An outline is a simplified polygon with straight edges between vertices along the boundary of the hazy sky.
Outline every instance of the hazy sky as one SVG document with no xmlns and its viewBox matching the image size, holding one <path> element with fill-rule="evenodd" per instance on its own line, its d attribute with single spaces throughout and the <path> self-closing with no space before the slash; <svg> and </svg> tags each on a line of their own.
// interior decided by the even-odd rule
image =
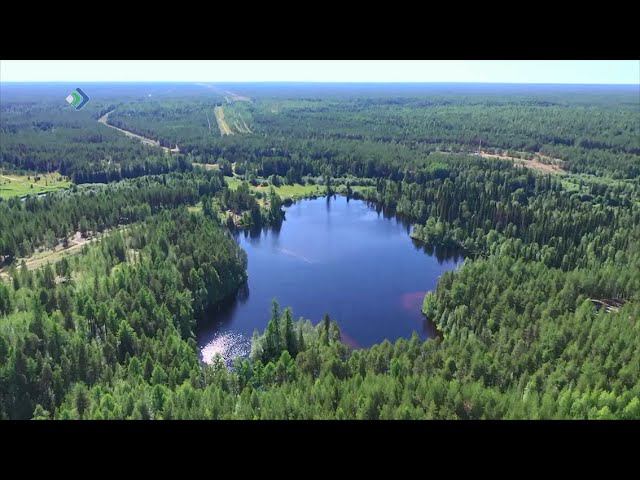
<svg viewBox="0 0 640 480">
<path fill-rule="evenodd" d="M 63 60 L 26 61 L 14 60 L 0 60 L 0 82 L 28 81 L 88 82 L 95 81 L 124 81 L 235 82 L 271 81 L 322 82 L 476 82 L 531 83 L 640 84 L 640 61 L 568 61 L 564 60 L 540 61 L 424 61 L 295 60 L 181 61 L 167 61 L 101 60 L 97 61 Z"/>
</svg>

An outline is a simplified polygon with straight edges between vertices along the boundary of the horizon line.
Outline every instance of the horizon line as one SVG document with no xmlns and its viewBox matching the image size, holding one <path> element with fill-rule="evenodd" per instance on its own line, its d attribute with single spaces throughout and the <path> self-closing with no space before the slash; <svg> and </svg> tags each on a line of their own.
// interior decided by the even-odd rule
<svg viewBox="0 0 640 480">
<path fill-rule="evenodd" d="M 175 84 L 190 84 L 197 85 L 201 83 L 214 83 L 223 84 L 227 83 L 260 84 L 275 84 L 279 83 L 302 84 L 360 84 L 383 85 L 400 85 L 404 84 L 421 85 L 444 85 L 448 84 L 471 85 L 560 85 L 593 86 L 640 86 L 640 82 L 636 83 L 586 83 L 564 82 L 497 82 L 475 81 L 375 81 L 361 80 L 357 81 L 349 80 L 338 80 L 334 81 L 320 80 L 313 81 L 305 80 L 181 80 L 177 81 L 169 80 L 130 80 L 126 81 L 116 80 L 81 80 L 77 81 L 71 80 L 12 80 L 6 81 L 0 80 L 0 84 L 51 84 L 84 83 L 123 84 L 158 84 L 162 83 Z"/>
</svg>

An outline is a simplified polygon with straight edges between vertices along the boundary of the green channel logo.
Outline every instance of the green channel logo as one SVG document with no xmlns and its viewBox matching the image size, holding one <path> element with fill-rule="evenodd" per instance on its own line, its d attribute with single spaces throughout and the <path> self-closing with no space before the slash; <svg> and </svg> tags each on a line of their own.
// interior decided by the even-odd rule
<svg viewBox="0 0 640 480">
<path fill-rule="evenodd" d="M 66 101 L 77 110 L 79 110 L 88 102 L 89 98 L 79 87 L 73 91 L 66 97 Z"/>
</svg>

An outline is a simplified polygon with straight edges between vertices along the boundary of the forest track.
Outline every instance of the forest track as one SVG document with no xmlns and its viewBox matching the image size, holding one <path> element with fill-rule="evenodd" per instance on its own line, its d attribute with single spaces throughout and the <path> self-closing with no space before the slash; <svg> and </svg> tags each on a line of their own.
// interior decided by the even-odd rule
<svg viewBox="0 0 640 480">
<path fill-rule="evenodd" d="M 34 270 L 48 263 L 53 264 L 64 257 L 75 254 L 81 253 L 83 247 L 99 240 L 115 229 L 109 229 L 92 235 L 86 238 L 78 231 L 72 236 L 68 238 L 68 245 L 66 249 L 61 241 L 54 247 L 50 249 L 42 249 L 25 258 L 18 258 L 15 263 L 15 267 L 19 269 L 24 260 L 27 270 Z M 10 278 L 9 272 L 10 266 L 0 267 L 0 279 L 6 279 Z M 114 230 L 124 231 L 126 227 L 119 227 Z"/>
<path fill-rule="evenodd" d="M 246 133 L 253 133 L 247 125 L 244 119 L 241 119 L 242 123 L 244 126 L 246 130 Z"/>
<path fill-rule="evenodd" d="M 224 112 L 222 106 L 216 106 L 214 109 L 216 119 L 220 132 L 222 136 L 227 135 L 233 135 L 234 133 L 227 124 L 224 116 Z"/>
<path fill-rule="evenodd" d="M 98 122 L 106 126 L 114 129 L 122 133 L 131 138 L 134 138 L 139 140 L 144 144 L 156 147 L 162 148 L 165 153 L 179 153 L 180 151 L 179 147 L 176 144 L 176 147 L 172 149 L 160 145 L 160 142 L 124 129 L 115 126 L 108 123 L 108 115 L 115 110 L 111 110 L 99 118 Z"/>
</svg>

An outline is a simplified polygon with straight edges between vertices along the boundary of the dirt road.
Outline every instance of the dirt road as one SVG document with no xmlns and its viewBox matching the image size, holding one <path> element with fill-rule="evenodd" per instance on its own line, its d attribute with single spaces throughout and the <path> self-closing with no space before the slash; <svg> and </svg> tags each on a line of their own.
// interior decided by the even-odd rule
<svg viewBox="0 0 640 480">
<path fill-rule="evenodd" d="M 161 148 L 167 153 L 179 153 L 180 151 L 178 146 L 172 149 L 160 145 L 159 141 L 148 138 L 112 125 L 108 123 L 108 118 L 109 114 L 113 112 L 113 110 L 106 113 L 101 117 L 99 118 L 98 122 L 103 124 L 120 132 L 126 135 L 126 136 L 140 140 L 144 144 Z"/>
<path fill-rule="evenodd" d="M 20 268 L 23 259 L 28 270 L 36 269 L 48 263 L 55 263 L 64 256 L 80 253 L 84 246 L 102 238 L 108 231 L 106 231 L 101 234 L 95 235 L 89 238 L 83 238 L 80 232 L 76 232 L 73 236 L 68 239 L 68 246 L 65 248 L 61 242 L 52 249 L 38 251 L 29 257 L 19 259 L 15 262 L 16 268 Z M 0 279 L 9 278 L 9 265 L 0 269 Z"/>
</svg>

